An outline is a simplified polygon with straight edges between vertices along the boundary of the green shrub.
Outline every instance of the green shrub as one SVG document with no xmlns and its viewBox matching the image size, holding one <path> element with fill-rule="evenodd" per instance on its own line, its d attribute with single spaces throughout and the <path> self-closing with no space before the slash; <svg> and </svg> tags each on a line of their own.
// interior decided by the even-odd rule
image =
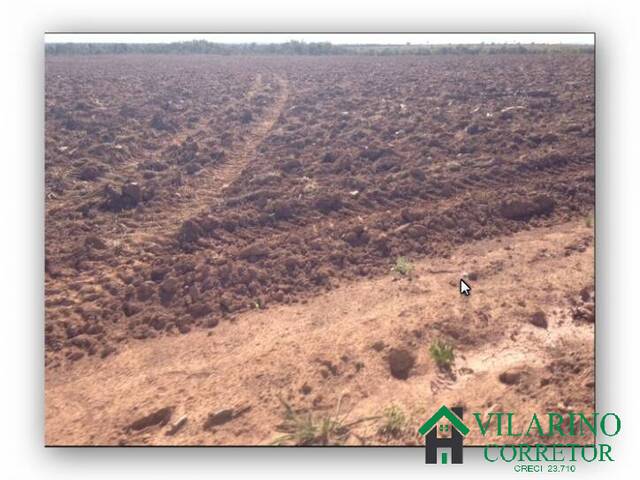
<svg viewBox="0 0 640 480">
<path fill-rule="evenodd" d="M 585 226 L 588 228 L 593 228 L 593 218 L 592 214 L 589 214 L 585 219 Z"/>
<path fill-rule="evenodd" d="M 297 412 L 284 400 L 280 399 L 284 408 L 283 421 L 276 429 L 284 434 L 276 439 L 273 443 L 277 445 L 287 444 L 300 445 L 338 445 L 343 443 L 351 436 L 353 427 L 361 423 L 377 419 L 378 417 L 365 417 L 352 421 L 347 421 L 347 415 L 340 414 L 341 398 L 338 404 L 334 415 L 326 414 L 318 418 L 314 417 L 313 413 L 309 411 L 303 412 Z"/>
<path fill-rule="evenodd" d="M 430 354 L 433 359 L 440 369 L 449 369 L 452 365 L 455 358 L 453 347 L 445 342 L 439 340 L 435 340 L 431 345 L 429 349 Z"/>
<path fill-rule="evenodd" d="M 413 271 L 414 267 L 405 257 L 398 257 L 395 264 L 392 268 L 392 272 L 393 271 L 403 276 L 407 276 Z"/>
<path fill-rule="evenodd" d="M 378 430 L 380 434 L 391 437 L 398 438 L 405 429 L 407 423 L 406 416 L 400 408 L 394 405 L 393 405 L 383 410 L 382 420 L 382 424 Z"/>
</svg>

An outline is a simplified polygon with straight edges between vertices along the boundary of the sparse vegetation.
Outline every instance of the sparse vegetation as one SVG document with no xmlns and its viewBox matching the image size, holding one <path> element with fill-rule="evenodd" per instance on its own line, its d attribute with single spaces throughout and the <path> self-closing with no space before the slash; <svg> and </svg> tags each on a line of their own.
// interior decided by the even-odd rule
<svg viewBox="0 0 640 480">
<path fill-rule="evenodd" d="M 587 215 L 585 219 L 585 226 L 588 228 L 593 228 L 593 213 L 592 215 L 591 213 Z"/>
<path fill-rule="evenodd" d="M 406 258 L 401 256 L 397 258 L 395 264 L 392 268 L 392 272 L 393 271 L 403 276 L 408 276 L 413 272 L 414 268 L 413 264 Z"/>
<path fill-rule="evenodd" d="M 276 445 L 290 444 L 297 445 L 334 445 L 343 444 L 353 433 L 352 428 L 359 424 L 378 419 L 380 417 L 363 417 L 350 422 L 347 418 L 348 414 L 341 414 L 342 397 L 338 402 L 334 415 L 326 414 L 316 418 L 311 411 L 297 412 L 284 400 L 280 399 L 284 409 L 284 417 L 282 423 L 278 425 L 277 430 L 284 433 L 272 443 Z"/>
<path fill-rule="evenodd" d="M 378 431 L 382 435 L 390 437 L 397 438 L 402 434 L 406 427 L 407 421 L 405 414 L 397 405 L 392 405 L 383 411 L 382 419 L 382 423 Z"/>
<path fill-rule="evenodd" d="M 443 341 L 439 340 L 435 340 L 431 345 L 429 349 L 430 354 L 432 358 L 440 369 L 450 369 L 452 365 L 455 358 L 453 347 L 449 344 Z"/>
</svg>

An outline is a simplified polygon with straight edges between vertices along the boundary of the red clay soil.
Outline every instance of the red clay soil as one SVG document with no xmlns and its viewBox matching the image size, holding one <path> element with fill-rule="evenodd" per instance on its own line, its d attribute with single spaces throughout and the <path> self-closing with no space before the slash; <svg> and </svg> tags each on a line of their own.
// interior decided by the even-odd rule
<svg viewBox="0 0 640 480">
<path fill-rule="evenodd" d="M 197 329 L 186 335 L 164 335 L 153 340 L 122 342 L 117 355 L 102 359 L 96 354 L 62 367 L 46 370 L 46 444 L 51 445 L 266 445 L 270 444 L 423 445 L 417 429 L 441 404 L 465 407 L 465 419 L 475 413 L 514 412 L 513 432 L 525 432 L 533 412 L 538 413 L 546 430 L 545 412 L 591 412 L 594 408 L 594 369 L 593 229 L 582 219 L 573 221 L 468 243 L 453 249 L 450 258 L 427 257 L 413 262 L 411 274 L 390 273 L 374 278 L 343 281 L 339 287 L 292 305 L 274 305 L 241 313 L 211 330 Z M 435 341 L 451 345 L 455 357 L 446 368 L 439 367 L 430 351 Z M 486 438 L 475 429 L 465 439 L 465 446 L 506 442 L 496 434 L 495 419 Z M 507 438 L 508 443 L 548 443 L 553 437 Z M 458 280 L 463 275 L 473 287 L 470 297 L 458 294 Z M 567 436 L 566 443 L 593 443 L 592 437 Z"/>
<path fill-rule="evenodd" d="M 185 333 L 194 328 L 209 328 L 243 310 L 293 302 L 337 285 L 342 279 L 375 276 L 389 271 L 397 257 L 446 256 L 454 245 L 585 216 L 594 205 L 594 126 L 593 61 L 590 55 L 552 55 L 317 58 L 181 57 L 50 57 L 46 63 L 46 361 L 52 366 L 87 355 L 108 355 L 130 340 Z"/>
<path fill-rule="evenodd" d="M 107 358 L 133 343 L 213 328 L 243 312 L 302 302 L 348 281 L 377 278 L 390 272 L 399 257 L 446 259 L 457 246 L 588 217 L 595 201 L 594 96 L 593 56 L 579 54 L 376 57 L 282 57 L 144 56 L 48 57 L 46 61 L 46 268 L 46 367 L 60 368 L 86 357 Z"/>
</svg>

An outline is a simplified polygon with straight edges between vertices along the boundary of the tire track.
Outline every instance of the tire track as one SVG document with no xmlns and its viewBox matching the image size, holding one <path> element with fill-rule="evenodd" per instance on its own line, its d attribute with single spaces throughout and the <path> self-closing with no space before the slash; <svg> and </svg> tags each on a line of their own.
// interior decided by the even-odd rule
<svg viewBox="0 0 640 480">
<path fill-rule="evenodd" d="M 101 233 L 103 239 L 108 242 L 121 244 L 126 251 L 118 257 L 116 262 L 108 263 L 100 262 L 94 267 L 75 275 L 55 279 L 47 278 L 46 283 L 48 305 L 46 309 L 48 314 L 58 309 L 58 299 L 65 297 L 62 305 L 85 303 L 80 292 L 84 287 L 101 289 L 100 285 L 105 278 L 116 279 L 118 273 L 126 265 L 134 265 L 140 262 L 140 256 L 146 255 L 158 245 L 164 243 L 173 236 L 184 220 L 206 210 L 224 194 L 225 187 L 241 174 L 277 120 L 287 100 L 289 92 L 287 78 L 275 75 L 274 80 L 279 87 L 275 101 L 266 112 L 258 119 L 246 138 L 245 142 L 231 153 L 223 164 L 205 168 L 191 187 L 192 191 L 190 197 L 184 201 L 149 209 L 133 228 L 119 223 L 118 217 L 114 215 L 114 226 L 110 231 Z M 264 81 L 262 75 L 258 75 L 252 87 L 246 95 L 247 102 L 264 89 Z M 184 139 L 192 133 L 192 129 L 173 137 L 173 141 Z M 76 288 L 70 288 L 70 281 Z"/>
<path fill-rule="evenodd" d="M 150 214 L 155 218 L 150 221 L 149 228 L 142 228 L 130 233 L 134 241 L 153 241 L 157 235 L 165 235 L 169 231 L 174 232 L 184 220 L 192 217 L 205 210 L 224 194 L 224 189 L 235 179 L 240 176 L 277 120 L 288 98 L 288 83 L 285 77 L 275 76 L 274 80 L 279 86 L 279 91 L 274 103 L 265 114 L 256 123 L 249 133 L 247 138 L 241 146 L 233 151 L 222 165 L 206 168 L 200 176 L 198 183 L 194 187 L 188 204 L 180 203 L 168 209 L 164 206 L 161 218 L 155 211 Z M 247 102 L 260 92 L 264 83 L 261 75 L 258 75 L 251 90 L 247 94 Z"/>
</svg>

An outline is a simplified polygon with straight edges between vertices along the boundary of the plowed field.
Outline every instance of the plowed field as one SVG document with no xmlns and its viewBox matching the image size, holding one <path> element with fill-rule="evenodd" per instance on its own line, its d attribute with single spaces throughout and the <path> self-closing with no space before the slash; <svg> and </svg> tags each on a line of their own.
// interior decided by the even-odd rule
<svg viewBox="0 0 640 480">
<path fill-rule="evenodd" d="M 593 56 L 585 54 L 533 54 L 323 57 L 163 56 L 51 56 L 46 59 L 45 130 L 47 444 L 258 444 L 271 443 L 419 444 L 415 431 L 432 405 L 458 402 L 477 409 L 558 411 L 592 407 L 593 400 L 595 137 Z M 329 438 L 302 439 L 289 435 L 291 415 L 333 413 L 339 404 L 357 423 Z M 456 358 L 443 368 L 429 352 L 436 340 L 452 347 Z M 388 428 L 391 407 L 407 417 L 398 431 Z M 457 279 L 466 278 L 474 291 L 469 298 L 458 294 Z"/>
</svg>

